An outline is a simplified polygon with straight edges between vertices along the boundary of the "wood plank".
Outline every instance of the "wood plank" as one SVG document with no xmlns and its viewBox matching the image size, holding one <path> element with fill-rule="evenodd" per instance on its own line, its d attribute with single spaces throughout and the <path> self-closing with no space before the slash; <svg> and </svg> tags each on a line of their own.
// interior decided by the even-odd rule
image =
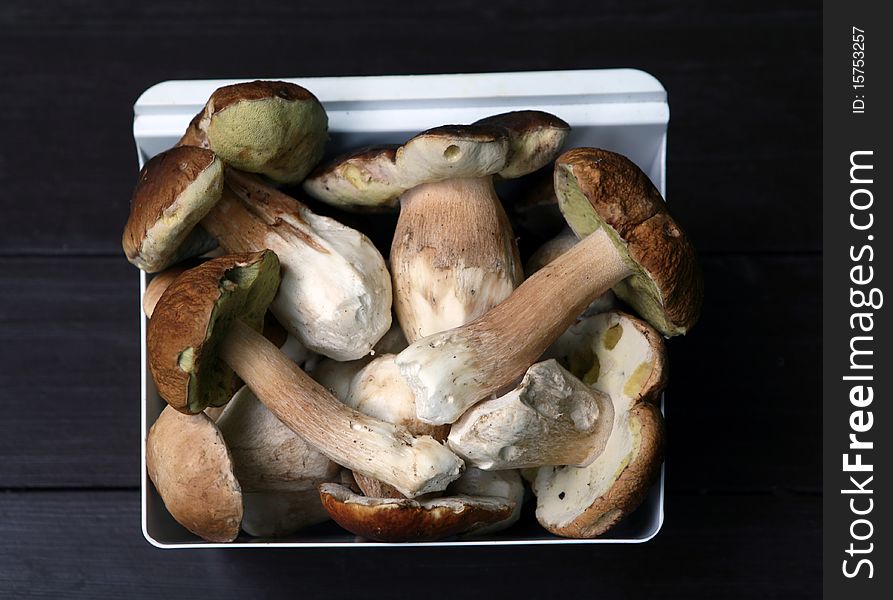
<svg viewBox="0 0 893 600">
<path fill-rule="evenodd" d="M 705 256 L 707 299 L 703 319 L 688 337 L 669 341 L 671 375 L 667 398 L 670 443 L 668 487 L 685 490 L 724 490 L 819 489 L 820 391 L 817 376 L 820 342 L 820 256 L 739 256 Z M 16 291 L 0 295 L 0 403 L 5 409 L 0 424 L 0 487 L 137 486 L 139 481 L 139 405 L 137 272 L 121 258 L 13 259 L 0 259 L 0 289 Z"/>
<path fill-rule="evenodd" d="M 141 537 L 138 492 L 95 492 L 9 493 L 0 496 L 0 598 L 49 597 L 146 599 L 192 597 L 239 598 L 293 596 L 296 590 L 305 598 L 380 598 L 394 591 L 395 577 L 399 577 L 399 589 L 411 593 L 445 584 L 456 597 L 505 598 L 592 597 L 655 598 L 814 598 L 819 596 L 821 499 L 815 496 L 782 496 L 669 495 L 664 528 L 655 539 L 642 545 L 624 546 L 528 547 L 423 549 L 419 548 L 284 550 L 160 550 L 152 547 Z"/>
<path fill-rule="evenodd" d="M 216 77 L 458 72 L 634 66 L 652 72 L 667 86 L 672 110 L 668 170 L 669 192 L 676 213 L 703 251 L 817 251 L 821 242 L 816 204 L 818 200 L 820 43 L 819 8 L 814 2 L 787 3 L 601 2 L 597 10 L 586 0 L 567 1 L 557 13 L 547 0 L 537 0 L 522 7 L 508 0 L 481 4 L 467 0 L 436 5 L 390 6 L 353 0 L 326 5 L 287 2 L 260 15 L 252 6 L 233 1 L 184 3 L 165 0 L 137 6 L 119 5 L 113 8 L 86 0 L 67 2 L 63 11 L 47 4 L 16 0 L 0 7 L 0 126 L 7 150 L 0 153 L 0 213 L 9 226 L 0 240 L 0 254 L 116 254 L 137 166 L 130 132 L 131 104 L 142 90 L 161 79 Z"/>
</svg>

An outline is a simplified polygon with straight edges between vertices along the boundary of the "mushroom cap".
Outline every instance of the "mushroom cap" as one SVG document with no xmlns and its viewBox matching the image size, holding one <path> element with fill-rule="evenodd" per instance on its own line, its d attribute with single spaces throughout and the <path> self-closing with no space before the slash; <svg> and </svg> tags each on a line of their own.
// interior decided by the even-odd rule
<svg viewBox="0 0 893 600">
<path fill-rule="evenodd" d="M 504 179 L 512 179 L 528 174 L 545 166 L 555 159 L 570 131 L 570 125 L 556 116 L 542 111 L 525 110 L 510 112 L 492 116 L 477 121 L 474 125 L 489 125 L 501 127 L 508 132 L 510 144 L 510 157 L 505 167 L 497 174 Z"/>
<path fill-rule="evenodd" d="M 214 542 L 228 542 L 237 538 L 243 515 L 241 488 L 234 474 L 231 458 L 222 434 L 213 421 L 203 414 L 186 415 L 166 406 L 148 434 L 146 441 L 146 465 L 149 476 L 174 519 L 190 531 L 206 540 Z"/>
<path fill-rule="evenodd" d="M 344 485 L 324 482 L 319 489 L 323 505 L 331 516 L 340 526 L 354 534 L 371 540 L 387 542 L 418 542 L 433 541 L 472 531 L 509 518 L 516 503 L 504 498 L 490 497 L 475 497 L 462 495 L 421 500 L 389 498 L 372 498 L 358 495 Z"/>
<path fill-rule="evenodd" d="M 578 148 L 565 152 L 555 161 L 554 186 L 561 210 L 574 232 L 582 238 L 603 226 L 632 274 L 612 287 L 614 291 L 665 336 L 684 334 L 694 325 L 700 313 L 703 294 L 703 279 L 696 253 L 682 229 L 673 221 L 659 192 L 644 173 L 626 157 L 606 150 L 591 148 Z"/>
<path fill-rule="evenodd" d="M 230 323 L 237 318 L 260 333 L 266 310 L 276 292 L 279 282 L 279 262 L 274 252 L 268 251 L 220 257 L 184 272 L 170 285 L 158 301 L 147 329 L 147 341 L 150 369 L 160 394 L 171 406 L 184 413 L 198 413 L 208 406 L 221 406 L 228 402 L 234 391 L 235 374 L 217 355 L 218 348 L 225 336 Z"/>
<path fill-rule="evenodd" d="M 483 177 L 495 174 L 505 167 L 510 148 L 507 132 L 501 128 L 483 125 L 445 125 L 419 133 L 401 146 L 372 146 L 349 152 L 318 168 L 304 181 L 304 190 L 315 198 L 340 207 L 380 208 L 394 206 L 402 192 L 422 184 L 438 182 L 450 179 Z"/>
<path fill-rule="evenodd" d="M 533 486 L 537 499 L 537 519 L 548 531 L 562 536 L 588 538 L 600 536 L 640 505 L 660 468 L 665 434 L 661 412 L 653 402 L 666 382 L 663 342 L 659 334 L 645 322 L 617 311 L 588 318 L 575 325 L 546 353 L 558 356 L 574 374 L 593 387 L 608 394 L 614 404 L 614 425 L 603 454 L 587 467 L 543 467 L 539 469 Z"/>
<path fill-rule="evenodd" d="M 147 162 L 140 173 L 131 202 L 130 214 L 122 237 L 122 246 L 129 261 L 144 271 L 157 272 L 180 259 L 212 248 L 213 244 L 199 231 L 191 236 L 196 225 L 214 206 L 221 197 L 223 186 L 223 164 L 212 151 L 183 145 L 158 154 Z"/>
<path fill-rule="evenodd" d="M 324 109 L 316 97 L 302 86 L 280 81 L 253 81 L 218 88 L 210 97 L 197 127 L 205 133 L 209 147 L 227 163 L 241 170 L 262 174 L 279 183 L 299 183 L 322 158 L 327 137 L 328 118 Z M 192 124 L 184 139 L 192 143 L 202 138 L 194 136 Z"/>
</svg>

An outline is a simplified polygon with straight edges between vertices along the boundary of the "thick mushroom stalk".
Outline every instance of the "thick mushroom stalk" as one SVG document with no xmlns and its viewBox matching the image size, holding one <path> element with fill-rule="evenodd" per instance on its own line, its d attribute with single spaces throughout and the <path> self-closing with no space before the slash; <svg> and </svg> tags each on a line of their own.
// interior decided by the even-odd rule
<svg viewBox="0 0 893 600">
<path fill-rule="evenodd" d="M 405 428 L 414 435 L 428 435 L 439 441 L 445 441 L 450 427 L 431 425 L 418 420 L 414 397 L 411 390 L 407 387 L 394 362 L 395 354 L 386 354 L 378 357 L 367 365 L 352 378 L 348 391 L 343 400 L 346 405 L 365 414 Z M 401 497 L 393 489 L 360 474 L 355 474 L 356 482 L 367 497 Z"/>
<path fill-rule="evenodd" d="M 221 356 L 267 406 L 279 420 L 337 463 L 368 476 L 384 481 L 409 497 L 442 490 L 462 472 L 462 461 L 430 436 L 415 437 L 403 428 L 367 416 L 340 403 L 267 340 L 252 329 L 237 321 L 221 345 Z"/>
<path fill-rule="evenodd" d="M 700 310 L 703 284 L 695 253 L 681 229 L 674 223 L 656 189 L 636 166 L 620 155 L 592 148 L 569 151 L 556 161 L 556 190 L 564 203 L 563 212 L 576 231 L 588 233 L 581 242 L 527 279 L 504 301 L 471 324 L 415 341 L 395 359 L 404 378 L 414 391 L 419 419 L 436 424 L 454 422 L 468 407 L 512 384 L 596 297 L 612 288 L 666 336 L 684 333 L 695 323 Z"/>
<path fill-rule="evenodd" d="M 487 470 L 527 468 L 549 465 L 568 465 L 587 466 L 603 452 L 610 435 L 614 418 L 612 401 L 605 393 L 592 389 L 559 365 L 553 358 L 534 365 L 528 370 L 519 386 L 504 396 L 484 401 L 471 408 L 452 426 L 449 436 L 450 448 L 470 465 Z"/>
<path fill-rule="evenodd" d="M 333 461 L 362 474 L 382 480 L 409 497 L 444 489 L 463 469 L 462 461 L 432 437 L 411 435 L 406 429 L 366 416 L 342 404 L 259 333 L 264 311 L 277 288 L 279 264 L 273 251 L 223 257 L 183 273 L 161 297 L 149 324 L 148 337 L 150 368 L 161 395 L 179 411 L 193 413 L 203 410 L 207 404 L 224 404 L 235 372 L 279 420 Z"/>
<path fill-rule="evenodd" d="M 498 393 L 519 378 L 594 299 L 608 289 L 611 284 L 631 273 L 604 232 L 598 231 L 523 282 L 507 299 L 472 323 L 418 340 L 397 356 L 396 363 L 415 395 L 419 419 L 434 424 L 452 423 L 472 405 L 492 394 Z M 608 258 L 600 263 L 592 259 L 593 254 Z"/>
<path fill-rule="evenodd" d="M 204 226 L 228 252 L 250 252 L 273 248 L 283 259 L 283 282 L 272 309 L 278 320 L 307 348 L 339 360 L 357 359 L 369 353 L 376 341 L 387 331 L 391 321 L 391 281 L 382 256 L 364 235 L 327 217 L 318 216 L 296 200 L 261 182 L 257 177 L 228 168 L 225 177 L 223 163 L 212 151 L 183 145 L 154 156 L 143 169 L 131 203 L 131 211 L 122 241 L 129 260 L 147 272 L 159 271 L 176 259 L 197 224 Z"/>
<path fill-rule="evenodd" d="M 270 308 L 279 321 L 309 349 L 340 361 L 359 359 L 368 354 L 391 325 L 391 287 L 384 259 L 366 236 L 327 217 L 317 215 L 299 202 L 264 184 L 253 176 L 229 169 L 221 199 L 202 223 L 228 252 L 241 253 L 271 249 L 281 258 L 282 278 L 279 291 Z"/>
<path fill-rule="evenodd" d="M 412 342 L 422 337 L 464 324 L 482 315 L 509 295 L 523 278 L 519 254 L 511 226 L 493 187 L 492 176 L 479 178 L 453 179 L 418 186 L 401 195 L 401 210 L 393 240 L 390 257 L 394 289 L 394 306 L 399 321 L 408 341 Z"/>
<path fill-rule="evenodd" d="M 508 296 L 524 277 L 515 236 L 493 186 L 493 177 L 514 178 L 536 170 L 554 159 L 569 131 L 567 123 L 550 114 L 537 111 L 521 111 L 489 117 L 471 125 L 447 125 L 422 132 L 399 147 L 366 148 L 341 157 L 312 173 L 303 186 L 311 196 L 336 205 L 362 207 L 389 206 L 399 199 L 401 210 L 392 244 L 390 260 L 394 286 L 395 312 L 409 342 L 466 323 L 480 316 Z"/>
</svg>

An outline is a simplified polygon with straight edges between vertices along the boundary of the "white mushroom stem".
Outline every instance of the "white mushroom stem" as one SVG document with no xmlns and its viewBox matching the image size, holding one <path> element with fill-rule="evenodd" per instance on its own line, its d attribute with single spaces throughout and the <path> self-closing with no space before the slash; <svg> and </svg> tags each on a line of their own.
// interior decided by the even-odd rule
<svg viewBox="0 0 893 600">
<path fill-rule="evenodd" d="M 234 321 L 220 346 L 220 356 L 247 384 L 276 417 L 306 441 L 335 462 L 352 470 L 388 483 L 408 497 L 445 489 L 450 482 L 460 476 L 464 465 L 452 452 L 429 436 L 412 436 L 407 430 L 364 415 L 343 405 L 261 335 L 239 321 Z"/>
<path fill-rule="evenodd" d="M 282 278 L 280 288 L 270 308 L 281 324 L 310 350 L 341 361 L 358 359 L 368 354 L 376 343 L 388 330 L 391 324 L 391 282 L 383 257 L 366 236 L 327 217 L 317 215 L 299 202 L 243 173 L 230 169 L 226 175 L 226 183 L 220 200 L 202 221 L 202 225 L 230 252 L 239 253 L 269 249 L 275 251 L 281 262 Z"/>
<path fill-rule="evenodd" d="M 614 418 L 613 404 L 607 394 L 589 387 L 559 365 L 553 358 L 533 365 L 526 373 L 521 385 L 504 396 L 484 401 L 471 408 L 452 426 L 449 436 L 449 447 L 470 465 L 487 470 L 526 468 L 548 465 L 568 465 L 585 466 L 593 462 L 604 450 L 612 429 Z"/>
<path fill-rule="evenodd" d="M 570 250 L 523 282 L 507 299 L 478 319 L 466 325 L 418 340 L 398 355 L 396 361 L 402 375 L 413 390 L 419 419 L 434 424 L 452 423 L 473 404 L 512 385 L 569 326 L 597 296 L 633 273 L 602 227 L 588 236 Z"/>
<path fill-rule="evenodd" d="M 462 325 L 481 316 L 508 296 L 523 278 L 517 246 L 509 221 L 493 187 L 492 176 L 475 178 L 453 179 L 416 186 L 401 195 L 401 210 L 393 240 L 390 258 L 394 290 L 394 304 L 398 319 L 409 342 Z"/>
</svg>

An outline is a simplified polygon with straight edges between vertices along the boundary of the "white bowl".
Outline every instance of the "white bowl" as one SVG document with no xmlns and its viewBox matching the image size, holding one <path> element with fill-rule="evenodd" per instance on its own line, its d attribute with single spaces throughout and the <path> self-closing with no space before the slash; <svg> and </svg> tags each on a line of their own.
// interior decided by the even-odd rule
<svg viewBox="0 0 893 600">
<path fill-rule="evenodd" d="M 447 123 L 469 123 L 486 116 L 514 110 L 533 109 L 548 111 L 567 121 L 573 128 L 565 147 L 595 146 L 622 153 L 638 164 L 665 195 L 666 135 L 669 111 L 664 87 L 652 76 L 639 70 L 617 69 L 541 72 L 285 79 L 310 89 L 324 105 L 329 117 L 330 153 L 370 144 L 403 142 L 419 131 Z M 372 547 L 393 545 L 360 540 L 331 523 L 312 528 L 287 538 L 271 540 L 242 537 L 233 544 L 206 543 L 173 521 L 148 478 L 145 467 L 145 443 L 148 430 L 165 405 L 148 373 L 146 357 L 146 322 L 141 305 L 147 277 L 140 271 L 141 385 L 142 389 L 141 446 L 142 531 L 149 543 L 161 548 L 304 547 Z M 242 80 L 165 81 L 146 90 L 135 103 L 134 134 L 140 167 L 149 158 L 174 145 L 215 88 Z M 572 540 L 550 535 L 530 518 L 495 536 L 456 541 L 403 544 L 407 546 L 442 546 L 637 543 L 652 539 L 663 524 L 664 470 L 639 509 L 604 537 L 591 540 Z"/>
</svg>

